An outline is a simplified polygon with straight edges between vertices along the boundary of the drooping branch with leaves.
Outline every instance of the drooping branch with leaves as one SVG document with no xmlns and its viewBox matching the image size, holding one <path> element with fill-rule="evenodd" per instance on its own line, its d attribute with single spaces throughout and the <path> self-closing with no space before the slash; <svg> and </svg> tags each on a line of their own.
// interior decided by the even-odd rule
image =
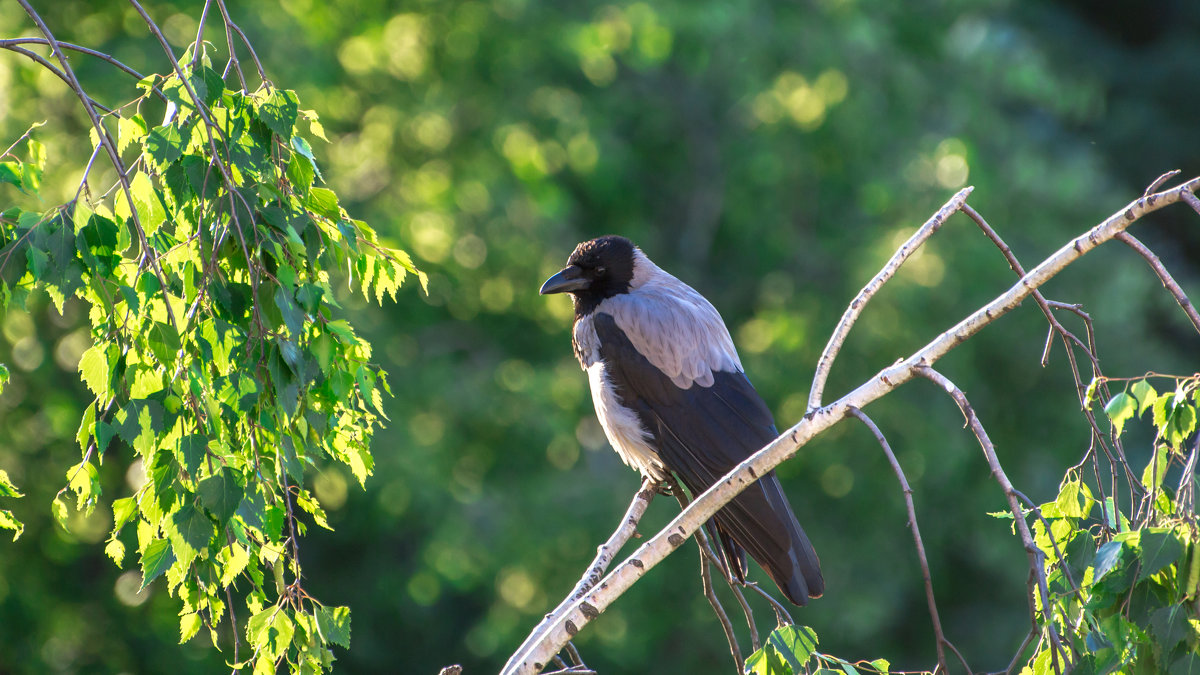
<svg viewBox="0 0 1200 675">
<path fill-rule="evenodd" d="M 0 47 L 43 66 L 70 87 L 89 123 L 92 151 L 73 199 L 47 209 L 38 200 L 42 173 L 49 159 L 34 127 L 0 155 L 0 180 L 31 197 L 0 212 L 0 312 L 22 311 L 30 294 L 46 292 L 58 308 L 75 296 L 87 303 L 91 342 L 78 367 L 95 401 L 84 410 L 77 435 L 82 460 L 65 471 L 64 487 L 52 507 L 64 527 L 70 509 L 112 508 L 114 524 L 105 551 L 117 565 L 128 565 L 136 552 L 143 588 L 161 576 L 179 602 L 181 642 L 205 630 L 234 668 L 271 673 L 284 664 L 297 673 L 327 670 L 335 659 L 330 646 L 350 644 L 349 608 L 324 604 L 305 591 L 300 542 L 310 525 L 328 527 L 324 512 L 305 484 L 312 468 L 343 463 L 362 484 L 372 472 L 371 437 L 383 418 L 382 395 L 390 390 L 385 373 L 372 363 L 371 347 L 341 315 L 332 284 L 346 277 L 366 295 L 393 297 L 409 274 L 426 283 L 405 252 L 382 245 L 371 227 L 345 213 L 333 191 L 324 187 L 310 139 L 325 139 L 316 113 L 302 108 L 295 92 L 274 86 L 222 0 L 205 2 L 195 40 L 182 54 L 176 54 L 151 16 L 134 0 L 130 3 L 162 50 L 161 71 L 144 76 L 108 55 L 58 40 L 32 4 L 19 0 L 41 36 L 0 41 Z M 68 52 L 79 58 L 100 58 L 132 76 L 124 100 L 101 103 L 81 85 Z M 141 466 L 140 486 L 130 495 L 102 495 L 96 466 L 105 461 Z M 219 16 L 225 43 L 219 47 L 205 39 L 205 25 Z M 0 511 L 0 525 L 20 536 L 23 526 L 8 510 Z M 0 497 L 20 497 L 17 487 L 0 471 Z M 250 54 L 257 80 L 249 79 L 238 54 Z M 99 182 L 110 168 L 116 180 Z"/>
<path fill-rule="evenodd" d="M 959 407 L 1009 508 L 993 516 L 1009 519 L 1029 562 L 1027 589 L 1031 627 L 1005 672 L 1056 673 L 1073 672 L 1197 672 L 1200 658 L 1200 540 L 1195 507 L 1195 472 L 1200 443 L 1195 424 L 1200 375 L 1111 378 L 1101 372 L 1091 316 L 1078 305 L 1048 300 L 1038 289 L 1088 252 L 1115 238 L 1142 256 L 1200 333 L 1191 301 L 1155 255 L 1125 230 L 1157 209 L 1184 201 L 1200 214 L 1199 177 L 1156 193 L 1177 171 L 1155 180 L 1140 198 L 1072 240 L 1027 272 L 998 234 L 966 201 L 973 188 L 962 189 L 896 250 L 845 311 L 817 365 L 805 417 L 700 495 L 607 575 L 594 563 L 568 598 L 542 620 L 510 658 L 503 673 L 540 673 L 562 663 L 556 654 L 636 582 L 692 536 L 702 536 L 702 525 L 744 488 L 800 451 L 813 438 L 851 416 L 865 422 L 889 457 L 905 498 L 922 578 L 931 616 L 939 674 L 958 667 L 974 672 L 941 623 L 909 486 L 884 434 L 862 411 L 867 405 L 917 377 L 931 381 Z M 944 355 L 1032 297 L 1050 326 L 1041 362 L 1048 364 L 1054 341 L 1061 341 L 1082 412 L 1090 424 L 1090 437 L 1081 461 L 1067 469 L 1055 499 L 1038 506 L 1009 480 L 995 446 L 965 392 L 933 367 Z M 898 360 L 831 404 L 821 403 L 827 378 L 847 335 L 872 298 L 911 255 L 961 210 L 1000 251 L 1018 278 L 1017 283 L 906 358 Z M 824 672 L 890 672 L 887 659 L 854 662 L 818 652 L 816 632 L 776 613 L 779 625 L 760 649 L 752 615 L 746 617 L 756 650 L 744 661 L 722 610 L 717 608 L 740 671 L 766 675 Z M 1126 422 L 1151 410 L 1155 432 L 1150 462 L 1139 472 L 1126 456 L 1120 436 Z M 1081 339 L 1060 322 L 1057 313 L 1071 314 L 1082 321 L 1087 335 Z M 1103 427 L 1092 410 L 1102 401 L 1110 424 Z M 1172 488 L 1165 479 L 1172 467 L 1179 471 Z M 1112 394 L 1113 382 L 1121 382 L 1128 391 Z M 601 549 L 612 560 L 612 539 Z M 624 520 L 618 534 L 630 529 Z"/>
</svg>

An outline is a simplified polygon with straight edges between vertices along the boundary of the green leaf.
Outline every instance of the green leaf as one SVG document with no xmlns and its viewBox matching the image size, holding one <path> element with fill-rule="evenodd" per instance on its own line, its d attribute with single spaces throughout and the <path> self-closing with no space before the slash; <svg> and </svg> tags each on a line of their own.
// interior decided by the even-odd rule
<svg viewBox="0 0 1200 675">
<path fill-rule="evenodd" d="M 198 494 L 203 505 L 217 520 L 220 525 L 224 525 L 237 510 L 242 500 L 244 492 L 234 472 L 227 467 L 221 467 L 215 474 L 201 481 L 198 487 Z"/>
<path fill-rule="evenodd" d="M 770 634 L 767 641 L 780 655 L 797 674 L 804 670 L 804 664 L 810 657 L 817 647 L 817 636 L 811 628 L 805 626 L 787 625 L 778 628 Z"/>
<path fill-rule="evenodd" d="M 114 561 L 118 568 L 121 569 L 125 553 L 125 546 L 120 540 L 114 539 L 110 539 L 106 545 L 104 551 L 107 556 Z"/>
<path fill-rule="evenodd" d="M 871 667 L 875 669 L 879 673 L 886 675 L 890 672 L 890 661 L 883 658 L 879 658 L 870 662 Z"/>
<path fill-rule="evenodd" d="M 1113 425 L 1116 434 L 1120 435 L 1123 429 L 1124 423 L 1135 414 L 1137 405 L 1136 401 L 1132 396 L 1125 392 L 1121 392 L 1114 396 L 1105 406 L 1105 411 Z"/>
<path fill-rule="evenodd" d="M 1136 581 L 1141 581 L 1158 572 L 1169 565 L 1174 564 L 1182 555 L 1184 550 L 1182 544 L 1173 532 L 1167 529 L 1149 528 L 1142 531 L 1140 540 L 1141 544 L 1141 565 Z"/>
<path fill-rule="evenodd" d="M 65 530 L 67 530 L 68 508 L 66 503 L 62 496 L 58 494 L 52 502 L 52 513 L 57 523 Z"/>
<path fill-rule="evenodd" d="M 0 497 L 19 498 L 23 495 L 11 480 L 9 476 L 5 470 L 0 469 Z"/>
<path fill-rule="evenodd" d="M 208 442 L 207 437 L 197 434 L 191 434 L 182 437 L 179 441 L 179 448 L 184 458 L 184 465 L 189 475 L 196 477 L 206 453 Z"/>
<path fill-rule="evenodd" d="M 24 528 L 24 524 L 15 517 L 10 510 L 0 510 L 0 528 L 14 531 L 13 537 L 13 541 L 17 541 L 23 532 Z"/>
<path fill-rule="evenodd" d="M 1079 480 L 1072 480 L 1064 484 L 1055 502 L 1061 516 L 1069 518 L 1082 518 L 1087 516 L 1091 508 L 1090 492 L 1085 485 L 1081 484 Z"/>
<path fill-rule="evenodd" d="M 197 612 L 191 612 L 183 615 L 180 620 L 180 644 L 186 643 L 196 635 L 202 625 L 202 620 L 201 615 Z"/>
<path fill-rule="evenodd" d="M 1100 580 L 1112 570 L 1116 567 L 1119 562 L 1124 547 L 1124 543 L 1120 541 L 1110 541 L 1101 546 L 1097 551 L 1094 563 L 1094 570 L 1093 581 L 1095 582 Z"/>
<path fill-rule="evenodd" d="M 170 164 L 178 160 L 182 157 L 184 146 L 183 140 L 178 129 L 173 124 L 155 127 L 149 131 L 144 140 L 146 153 L 157 164 L 160 169 L 164 169 Z"/>
<path fill-rule="evenodd" d="M 132 518 L 138 512 L 138 505 L 136 499 L 132 497 L 118 499 L 113 501 L 112 506 L 114 522 L 113 529 L 114 533 L 120 531 Z"/>
<path fill-rule="evenodd" d="M 143 582 L 140 589 L 145 588 L 148 584 L 168 569 L 175 560 L 171 547 L 170 542 L 164 539 L 155 539 L 143 550 L 141 558 L 141 565 L 143 572 Z"/>
<path fill-rule="evenodd" d="M 23 192 L 24 192 L 22 176 L 24 172 L 22 163 L 18 161 L 6 161 L 0 163 L 0 183 L 8 183 L 15 186 Z"/>
<path fill-rule="evenodd" d="M 35 281 L 41 280 L 45 274 L 45 270 L 50 265 L 48 255 L 42 250 L 33 246 L 26 247 L 26 256 L 28 263 L 28 269 L 30 273 Z"/>
<path fill-rule="evenodd" d="M 235 542 L 221 549 L 217 556 L 218 561 L 223 565 L 221 572 L 221 587 L 227 587 L 233 583 L 246 567 L 249 560 L 247 549 Z"/>
<path fill-rule="evenodd" d="M 322 606 L 317 608 L 316 615 L 318 627 L 325 640 L 346 648 L 350 648 L 351 631 L 350 608 L 343 606 L 335 607 Z"/>
<path fill-rule="evenodd" d="M 294 624 L 284 611 L 272 605 L 251 617 L 247 625 L 247 637 L 252 646 L 271 655 L 273 660 L 282 655 L 290 645 L 294 631 Z"/>
<path fill-rule="evenodd" d="M 105 345 L 97 343 L 85 351 L 80 360 L 78 368 L 87 387 L 102 401 L 106 401 L 108 397 L 108 389 L 111 376 L 111 368 L 106 356 Z"/>
<path fill-rule="evenodd" d="M 304 325 L 305 315 L 303 311 L 295 301 L 291 293 L 282 287 L 280 287 L 275 290 L 274 299 L 275 304 L 279 309 L 285 323 L 292 336 L 300 336 Z"/>
<path fill-rule="evenodd" d="M 76 508 L 81 510 L 87 507 L 89 511 L 94 504 L 94 500 L 100 496 L 100 486 L 96 469 L 90 462 L 81 462 L 68 469 L 66 476 L 70 489 L 76 493 L 77 499 L 77 504 Z"/>
<path fill-rule="evenodd" d="M 1191 404 L 1183 402 L 1183 398 L 1177 394 L 1176 397 L 1177 403 L 1170 417 L 1166 430 L 1166 440 L 1173 447 L 1177 448 L 1182 446 L 1195 429 L 1196 425 L 1196 414 L 1195 409 Z"/>
<path fill-rule="evenodd" d="M 143 172 L 137 172 L 131 182 L 130 190 L 140 225 L 147 236 L 152 236 L 159 228 L 166 218 L 166 212 L 161 199 L 147 174 Z"/>
<path fill-rule="evenodd" d="M 1153 386 L 1149 384 L 1147 380 L 1140 380 L 1132 384 L 1129 391 L 1136 400 L 1138 404 L 1137 411 L 1138 416 L 1142 415 L 1145 411 L 1151 407 L 1157 398 L 1157 393 Z"/>
<path fill-rule="evenodd" d="M 332 220 L 336 221 L 341 218 L 341 214 L 336 194 L 331 190 L 323 188 L 312 188 L 309 192 L 304 202 L 307 207 L 316 213 Z"/>
<path fill-rule="evenodd" d="M 192 505 L 188 503 L 173 515 L 172 521 L 179 537 L 172 537 L 172 545 L 176 552 L 176 556 L 182 559 L 187 559 L 192 557 L 201 550 L 206 549 L 215 531 L 212 523 L 207 516 Z"/>
<path fill-rule="evenodd" d="M 132 143 L 136 142 L 140 143 L 148 130 L 148 126 L 141 115 L 136 114 L 129 118 L 123 117 L 118 117 L 118 152 L 123 153 Z"/>
<path fill-rule="evenodd" d="M 313 183 L 315 171 L 314 166 L 310 160 L 304 156 L 298 153 L 293 153 L 286 170 L 286 176 L 299 194 L 303 195 L 309 190 Z"/>
<path fill-rule="evenodd" d="M 298 114 L 298 99 L 294 92 L 286 90 L 274 90 L 268 99 L 260 105 L 258 112 L 261 120 L 277 135 L 284 139 L 291 139 Z"/>
</svg>

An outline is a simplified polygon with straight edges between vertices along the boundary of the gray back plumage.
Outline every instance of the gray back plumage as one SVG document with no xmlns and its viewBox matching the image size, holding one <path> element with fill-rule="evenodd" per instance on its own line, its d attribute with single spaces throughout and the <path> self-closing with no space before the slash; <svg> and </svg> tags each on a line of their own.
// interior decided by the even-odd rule
<svg viewBox="0 0 1200 675">
<path fill-rule="evenodd" d="M 638 351 L 683 390 L 697 384 L 706 387 L 713 386 L 713 371 L 742 372 L 742 366 L 729 332 L 715 307 L 694 289 L 657 266 L 639 250 L 635 250 L 634 275 L 629 292 L 605 299 L 596 310 L 610 314 Z"/>
</svg>

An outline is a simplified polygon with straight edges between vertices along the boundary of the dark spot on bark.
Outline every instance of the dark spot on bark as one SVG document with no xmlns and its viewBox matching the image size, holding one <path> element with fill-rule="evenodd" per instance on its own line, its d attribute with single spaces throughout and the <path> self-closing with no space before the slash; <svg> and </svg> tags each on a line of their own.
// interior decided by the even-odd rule
<svg viewBox="0 0 1200 675">
<path fill-rule="evenodd" d="M 636 558 L 630 559 L 630 564 L 640 569 L 644 569 L 644 564 L 641 560 Z"/>
<path fill-rule="evenodd" d="M 599 616 L 600 612 L 596 607 L 584 601 L 580 606 L 580 610 L 583 615 L 589 619 L 593 619 Z"/>
<path fill-rule="evenodd" d="M 683 543 L 684 538 L 677 534 L 673 533 L 667 538 L 672 547 L 678 547 Z"/>
<path fill-rule="evenodd" d="M 565 628 L 568 634 L 573 637 L 578 634 L 579 631 L 577 626 L 574 623 L 574 622 L 568 619 L 565 623 Z"/>
</svg>

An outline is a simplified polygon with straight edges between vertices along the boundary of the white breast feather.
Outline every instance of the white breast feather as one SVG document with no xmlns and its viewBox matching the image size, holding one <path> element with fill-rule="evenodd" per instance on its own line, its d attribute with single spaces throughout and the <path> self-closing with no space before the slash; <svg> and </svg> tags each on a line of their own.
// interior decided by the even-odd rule
<svg viewBox="0 0 1200 675">
<path fill-rule="evenodd" d="M 615 390 L 605 370 L 605 364 L 600 360 L 599 341 L 592 322 L 594 318 L 590 315 L 577 320 L 574 329 L 575 342 L 581 364 L 587 372 L 594 406 L 598 419 L 611 445 L 625 463 L 659 483 L 666 478 L 666 471 L 657 453 L 648 443 L 650 434 L 641 424 L 635 412 L 621 405 Z"/>
<path fill-rule="evenodd" d="M 658 454 L 648 443 L 649 435 L 632 409 L 622 406 L 608 377 L 603 361 L 597 361 L 587 368 L 593 401 L 597 416 L 611 445 L 626 464 L 659 483 L 666 478 L 666 471 Z"/>
</svg>

